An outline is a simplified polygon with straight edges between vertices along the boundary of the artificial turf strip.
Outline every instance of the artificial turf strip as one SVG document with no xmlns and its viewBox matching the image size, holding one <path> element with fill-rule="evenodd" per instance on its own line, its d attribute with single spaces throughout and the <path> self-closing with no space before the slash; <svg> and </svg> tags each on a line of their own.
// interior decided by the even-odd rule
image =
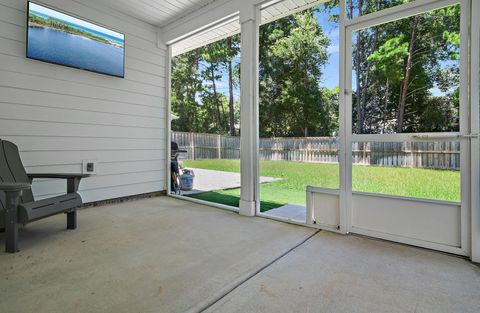
<svg viewBox="0 0 480 313">
<path fill-rule="evenodd" d="M 460 171 L 413 168 L 367 166 L 353 166 L 353 190 L 358 191 L 421 198 L 460 202 Z M 307 185 L 331 188 L 339 188 L 339 169 L 338 164 L 308 163 L 285 161 L 260 161 L 260 175 L 278 178 L 283 180 L 260 184 L 260 200 L 269 203 L 284 204 L 284 203 L 305 205 L 305 190 Z M 186 167 L 199 168 L 233 172 L 239 172 L 240 168 L 239 160 L 211 160 L 184 161 Z M 238 198 L 240 194 L 239 189 L 217 190 L 215 196 L 223 201 L 228 196 Z"/>
<path fill-rule="evenodd" d="M 185 195 L 188 197 L 221 204 L 235 207 L 239 207 L 240 191 L 239 187 L 234 189 L 221 190 L 206 192 L 197 194 Z M 282 203 L 266 201 L 260 201 L 260 211 L 263 212 L 276 208 L 281 207 L 287 203 Z"/>
</svg>

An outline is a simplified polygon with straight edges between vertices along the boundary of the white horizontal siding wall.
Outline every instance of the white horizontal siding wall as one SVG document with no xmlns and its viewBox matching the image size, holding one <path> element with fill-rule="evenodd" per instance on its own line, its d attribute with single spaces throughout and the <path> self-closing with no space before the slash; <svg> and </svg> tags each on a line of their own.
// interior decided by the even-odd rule
<svg viewBox="0 0 480 313">
<path fill-rule="evenodd" d="M 126 60 L 125 79 L 117 78 L 28 59 L 25 55 L 26 21 L 26 1 L 16 0 L 0 0 L 0 138 L 15 142 L 19 147 L 23 162 L 29 172 L 81 172 L 82 160 L 96 159 L 98 163 L 98 175 L 83 180 L 80 187 L 82 197 L 85 202 L 90 202 L 137 194 L 165 190 L 166 127 L 165 68 L 166 46 L 158 47 L 156 28 L 150 25 L 120 13 L 98 5 L 93 1 L 42 0 L 44 3 L 124 33 L 126 38 Z M 34 182 L 33 191 L 37 199 L 64 192 L 67 184 L 61 180 L 40 180 Z"/>
</svg>

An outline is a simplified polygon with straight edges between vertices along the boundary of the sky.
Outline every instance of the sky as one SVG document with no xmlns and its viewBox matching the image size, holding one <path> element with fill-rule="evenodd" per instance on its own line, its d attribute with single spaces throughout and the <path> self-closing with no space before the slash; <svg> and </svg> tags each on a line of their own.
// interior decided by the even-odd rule
<svg viewBox="0 0 480 313">
<path fill-rule="evenodd" d="M 315 16 L 319 22 L 322 27 L 324 32 L 331 40 L 330 45 L 328 48 L 329 58 L 324 68 L 324 76 L 322 79 L 322 86 L 332 89 L 339 86 L 339 28 L 338 24 L 329 21 L 329 14 L 322 12 L 316 12 Z M 332 11 L 332 13 L 337 13 L 339 12 Z"/>
<path fill-rule="evenodd" d="M 30 2 L 30 9 L 39 13 L 43 14 L 71 23 L 94 30 L 119 39 L 124 39 L 124 35 L 114 31 L 105 28 L 79 19 L 59 12 Z"/>
</svg>

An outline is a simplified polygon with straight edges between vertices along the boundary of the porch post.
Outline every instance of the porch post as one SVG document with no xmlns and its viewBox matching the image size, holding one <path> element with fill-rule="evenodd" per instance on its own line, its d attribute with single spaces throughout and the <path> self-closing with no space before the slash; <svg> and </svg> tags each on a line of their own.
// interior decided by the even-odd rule
<svg viewBox="0 0 480 313">
<path fill-rule="evenodd" d="M 471 261 L 480 263 L 480 138 L 472 138 L 471 143 L 471 193 Z M 470 120 L 471 126 L 470 130 L 472 134 L 478 134 L 480 130 L 480 22 L 475 14 L 470 14 L 471 20 L 471 60 L 470 58 L 471 77 L 470 81 L 471 85 L 470 92 L 471 109 L 470 111 L 471 115 Z M 473 0 L 472 3 L 471 12 L 479 12 L 480 8 L 480 1 Z"/>
<path fill-rule="evenodd" d="M 258 205 L 259 207 L 258 194 L 258 139 L 259 135 L 258 116 L 258 90 L 259 30 L 260 12 L 258 7 L 251 4 L 241 8 L 240 13 L 241 35 L 241 73 L 240 81 L 241 85 L 240 104 L 240 117 L 241 133 L 240 140 L 241 188 L 241 194 L 239 208 L 239 214 L 247 216 L 255 216 Z"/>
<path fill-rule="evenodd" d="M 339 46 L 340 50 L 339 65 L 339 113 L 338 156 L 340 183 L 339 186 L 340 191 L 339 200 L 339 220 L 340 232 L 345 234 L 349 232 L 349 227 L 351 211 L 352 183 L 352 165 L 351 124 L 351 84 L 349 77 L 346 73 L 351 67 L 351 63 L 347 62 L 347 58 L 352 55 L 351 50 L 350 38 L 347 38 L 347 30 L 345 25 L 346 15 L 346 1 L 339 1 L 339 8 L 340 12 L 339 21 Z"/>
</svg>

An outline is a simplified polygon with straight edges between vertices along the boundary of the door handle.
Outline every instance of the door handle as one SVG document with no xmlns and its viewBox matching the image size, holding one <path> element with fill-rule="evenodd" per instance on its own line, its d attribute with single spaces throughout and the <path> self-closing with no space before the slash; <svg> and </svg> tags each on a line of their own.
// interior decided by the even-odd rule
<svg viewBox="0 0 480 313">
<path fill-rule="evenodd" d="M 418 139 L 452 139 L 471 138 L 478 138 L 480 134 L 421 134 L 417 135 L 413 135 L 412 137 Z"/>
<path fill-rule="evenodd" d="M 478 138 L 479 136 L 479 134 L 467 134 L 465 135 L 459 135 L 459 137 L 464 138 Z"/>
</svg>

